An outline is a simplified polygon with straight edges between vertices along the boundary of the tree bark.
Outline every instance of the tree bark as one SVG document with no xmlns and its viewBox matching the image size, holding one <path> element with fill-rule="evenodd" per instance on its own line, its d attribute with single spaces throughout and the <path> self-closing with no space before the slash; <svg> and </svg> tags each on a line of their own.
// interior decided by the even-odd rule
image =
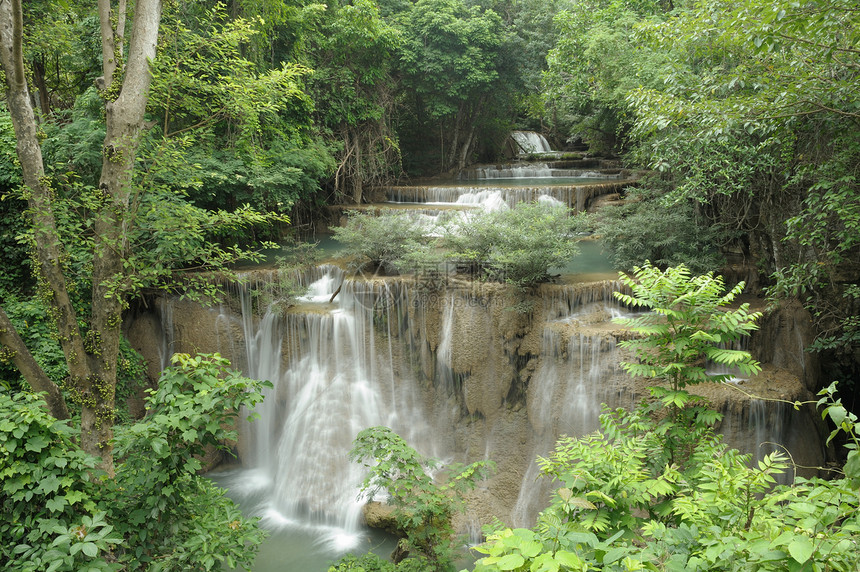
<svg viewBox="0 0 860 572">
<path fill-rule="evenodd" d="M 129 253 L 129 231 L 134 219 L 130 209 L 133 171 L 151 80 L 149 62 L 155 58 L 162 4 L 160 0 L 137 0 L 126 65 L 118 68 L 116 61 L 104 60 L 103 66 L 106 82 L 106 134 L 103 147 L 103 164 L 99 185 L 103 200 L 94 222 L 95 233 L 93 263 L 92 319 L 86 349 L 97 359 L 83 389 L 91 399 L 82 403 L 81 444 L 86 451 L 99 451 L 109 472 L 108 459 L 112 459 L 112 432 L 122 315 L 126 305 L 126 280 L 123 263 Z M 123 40 L 123 29 L 119 24 L 115 30 L 102 18 L 102 38 L 112 36 L 108 43 L 121 47 Z M 99 14 L 110 11 L 109 0 L 99 0 Z M 124 22 L 125 2 L 120 2 L 119 22 Z M 118 93 L 115 99 L 110 98 L 111 93 Z M 116 82 L 120 73 L 121 83 Z"/>
<path fill-rule="evenodd" d="M 6 355 L 0 356 L 11 360 L 22 374 L 35 392 L 42 392 L 46 393 L 45 399 L 48 405 L 51 415 L 58 419 L 69 419 L 69 412 L 58 387 L 45 373 L 35 360 L 15 329 L 2 307 L 0 307 L 0 347 L 5 348 Z"/>
<path fill-rule="evenodd" d="M 33 80 L 38 92 L 40 109 L 43 118 L 47 117 L 51 113 L 49 93 L 45 79 L 45 72 L 44 57 L 41 56 L 34 59 L 33 64 Z"/>
</svg>

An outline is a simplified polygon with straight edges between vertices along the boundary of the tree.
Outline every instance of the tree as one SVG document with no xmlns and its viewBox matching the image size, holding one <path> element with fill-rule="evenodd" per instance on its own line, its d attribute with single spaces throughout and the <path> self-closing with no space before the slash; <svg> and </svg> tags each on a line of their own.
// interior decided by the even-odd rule
<svg viewBox="0 0 860 572">
<path fill-rule="evenodd" d="M 245 208 L 237 217 L 223 212 L 206 213 L 163 193 L 165 189 L 144 172 L 135 177 L 142 134 L 150 126 L 144 121 L 161 16 L 161 0 L 137 1 L 128 27 L 125 1 L 113 8 L 108 0 L 99 1 L 103 75 L 97 82 L 105 120 L 98 182 L 66 181 L 47 171 L 40 146 L 40 133 L 31 104 L 23 56 L 23 14 L 20 0 L 5 0 L 0 5 L 0 52 L 7 88 L 7 105 L 14 127 L 30 221 L 39 295 L 50 313 L 69 373 L 62 387 L 81 412 L 80 445 L 86 453 L 101 458 L 104 471 L 113 474 L 112 441 L 122 316 L 131 296 L 148 287 L 162 287 L 171 282 L 178 266 L 212 267 L 244 255 L 243 248 L 215 245 L 207 236 L 216 226 L 220 232 L 271 219 Z M 17 364 L 33 388 L 44 390 L 46 376 L 40 377 L 28 350 L 5 319 L 0 334 L 5 357 Z M 149 165 L 167 163 L 175 157 L 169 152 L 148 156 Z M 66 415 L 55 399 L 51 410 L 58 418 Z"/>
<path fill-rule="evenodd" d="M 501 19 L 492 9 L 482 11 L 478 6 L 470 6 L 461 0 L 419 0 L 403 18 L 404 42 L 400 54 L 399 69 L 403 76 L 403 84 L 410 102 L 411 116 L 403 119 L 415 133 L 411 136 L 421 148 L 415 152 L 427 155 L 427 139 L 439 134 L 438 171 L 464 168 L 477 144 L 477 131 L 482 119 L 496 117 L 493 96 L 508 89 L 501 77 L 503 49 L 507 36 Z"/>
<path fill-rule="evenodd" d="M 677 11 L 669 21 L 644 23 L 637 30 L 637 44 L 669 54 L 661 83 L 632 90 L 626 97 L 634 119 L 633 136 L 640 140 L 639 157 L 674 181 L 677 200 L 696 199 L 710 218 L 745 233 L 742 245 L 771 284 L 770 293 L 776 297 L 798 297 L 807 303 L 821 335 L 816 347 L 827 351 L 831 359 L 822 360 L 832 376 L 850 381 L 860 366 L 855 357 L 859 340 L 857 295 L 860 216 L 856 167 L 860 154 L 858 68 L 858 11 L 850 0 L 780 3 L 767 0 L 749 0 L 742 2 L 693 3 Z"/>
<path fill-rule="evenodd" d="M 154 59 L 161 11 L 161 0 L 142 0 L 136 3 L 127 57 L 125 53 L 125 2 L 115 11 L 107 0 L 99 1 L 104 74 L 98 84 L 104 94 L 107 127 L 103 149 L 102 175 L 98 185 L 103 199 L 95 215 L 93 244 L 92 313 L 88 331 L 82 333 L 70 295 L 63 265 L 62 238 L 59 234 L 52 204 L 52 189 L 45 173 L 23 62 L 23 14 L 20 0 L 5 0 L 0 6 L 0 52 L 7 85 L 7 104 L 16 131 L 17 148 L 35 231 L 33 237 L 37 257 L 41 291 L 50 300 L 70 374 L 68 389 L 81 401 L 81 443 L 84 450 L 103 459 L 103 467 L 112 474 L 111 436 L 117 360 L 124 295 L 128 290 L 123 267 L 123 257 L 128 247 L 126 231 L 132 192 L 132 173 L 150 82 L 149 61 Z M 20 356 L 27 353 L 27 349 L 13 344 L 11 350 Z"/>
<path fill-rule="evenodd" d="M 668 384 L 668 388 L 661 386 L 650 386 L 651 395 L 659 401 L 652 408 L 666 407 L 671 413 L 658 423 L 666 462 L 674 463 L 693 454 L 702 430 L 718 419 L 719 415 L 703 405 L 703 399 L 690 394 L 685 387 L 705 382 L 722 382 L 729 378 L 729 374 L 709 374 L 706 369 L 709 363 L 736 368 L 743 375 L 751 376 L 761 371 L 760 365 L 745 351 L 732 346 L 758 327 L 755 323 L 762 314 L 749 311 L 749 304 L 745 303 L 734 309 L 727 308 L 744 289 L 743 281 L 724 294 L 724 279 L 711 273 L 693 277 L 685 266 L 669 267 L 664 272 L 647 262 L 641 267 L 636 267 L 632 276 L 621 274 L 620 279 L 633 293 L 615 292 L 615 298 L 633 308 L 648 310 L 644 315 L 613 320 L 633 331 L 635 337 L 621 342 L 619 346 L 633 351 L 638 361 L 621 363 L 622 368 L 633 377 L 640 377 Z"/>
<path fill-rule="evenodd" d="M 585 216 L 585 221 L 593 226 L 594 233 L 600 237 L 603 249 L 608 253 L 616 268 L 631 269 L 646 259 L 661 268 L 683 264 L 694 273 L 703 273 L 720 268 L 724 260 L 719 248 L 727 242 L 726 233 L 721 233 L 718 225 L 709 225 L 705 217 L 698 213 L 694 202 L 690 200 L 670 202 L 665 200 L 663 193 L 657 190 L 664 186 L 654 177 L 647 177 L 637 183 L 637 188 L 626 190 L 624 204 L 607 206 Z"/>
<path fill-rule="evenodd" d="M 397 83 L 391 72 L 395 53 L 401 42 L 401 33 L 380 17 L 377 5 L 369 0 L 358 0 L 345 4 L 335 3 L 330 7 L 328 17 L 317 33 L 311 37 L 314 72 L 311 83 L 320 124 L 331 132 L 331 138 L 339 147 L 337 154 L 338 164 L 334 178 L 335 190 L 358 205 L 362 202 L 365 187 L 379 184 L 396 172 L 400 161 L 399 147 L 392 123 Z"/>
<path fill-rule="evenodd" d="M 574 228 L 578 223 L 567 208 L 546 205 L 541 203 L 519 203 L 514 208 L 491 211 L 483 211 L 463 219 L 456 219 L 447 229 L 443 242 L 449 250 L 448 258 L 462 265 L 468 265 L 473 277 L 506 282 L 524 290 L 551 279 L 550 271 L 564 267 L 579 250 L 574 235 Z"/>
<path fill-rule="evenodd" d="M 661 82 L 660 70 L 664 63 L 665 54 L 647 49 L 636 43 L 632 32 L 644 19 L 659 17 L 664 11 L 664 3 L 657 0 L 622 2 L 602 0 L 576 0 L 554 17 L 554 24 L 557 30 L 557 41 L 547 55 L 547 69 L 543 76 L 543 100 L 547 122 L 567 140 L 583 140 L 593 152 L 610 153 L 624 149 L 631 125 L 624 98 L 631 89 Z"/>
<path fill-rule="evenodd" d="M 378 270 L 389 271 L 395 269 L 399 261 L 411 251 L 416 250 L 425 239 L 427 234 L 410 214 L 402 211 L 383 210 L 371 212 L 352 212 L 345 225 L 333 229 L 333 235 L 336 240 L 344 244 L 344 254 L 353 258 L 354 263 L 360 268 L 369 263 L 374 271 Z"/>
</svg>

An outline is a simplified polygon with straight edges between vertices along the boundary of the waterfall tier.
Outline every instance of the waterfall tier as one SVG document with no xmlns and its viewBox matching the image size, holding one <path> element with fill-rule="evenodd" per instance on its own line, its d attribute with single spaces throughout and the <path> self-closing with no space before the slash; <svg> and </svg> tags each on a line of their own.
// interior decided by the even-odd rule
<svg viewBox="0 0 860 572">
<path fill-rule="evenodd" d="M 510 136 L 516 144 L 520 153 L 527 154 L 552 152 L 550 145 L 544 136 L 534 131 L 513 131 Z"/>
<path fill-rule="evenodd" d="M 536 456 L 548 454 L 560 433 L 579 434 L 597 429 L 598 405 L 629 406 L 646 393 L 645 384 L 629 379 L 617 365 L 627 357 L 616 342 L 627 334 L 610 320 L 627 311 L 612 298 L 618 283 L 604 282 L 541 286 L 531 299 L 533 307 L 527 314 L 511 309 L 516 296 L 504 285 L 451 280 L 439 288 L 408 278 L 353 280 L 334 267 L 325 267 L 296 277 L 312 288 L 303 301 L 285 313 L 277 302 L 279 288 L 274 271 L 250 273 L 245 284 L 233 292 L 235 303 L 208 310 L 188 301 L 165 300 L 158 305 L 166 328 L 163 347 L 178 351 L 219 351 L 252 376 L 269 379 L 276 385 L 258 411 L 262 419 L 244 428 L 238 449 L 244 467 L 244 486 L 262 500 L 256 510 L 271 528 L 298 522 L 350 532 L 359 529 L 361 502 L 355 499 L 362 472 L 345 457 L 355 435 L 369 425 L 389 425 L 423 454 L 449 461 L 497 460 L 499 472 L 470 497 L 472 512 L 462 526 L 498 518 L 517 525 L 528 525 L 546 499 L 547 490 L 534 484 Z M 815 429 L 812 417 L 751 400 L 719 386 L 696 386 L 725 415 L 723 430 L 732 444 L 762 456 L 761 441 L 788 443 L 799 464 L 816 465 L 822 458 L 810 445 Z M 767 365 L 760 379 L 743 383 L 750 393 L 792 400 L 804 395 L 802 384 L 783 371 Z"/>
</svg>

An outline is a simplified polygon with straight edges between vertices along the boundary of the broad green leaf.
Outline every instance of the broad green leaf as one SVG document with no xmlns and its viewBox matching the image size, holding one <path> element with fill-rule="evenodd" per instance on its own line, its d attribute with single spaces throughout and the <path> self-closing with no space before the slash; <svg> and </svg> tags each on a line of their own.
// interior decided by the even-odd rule
<svg viewBox="0 0 860 572">
<path fill-rule="evenodd" d="M 793 539 L 788 545 L 788 551 L 792 558 L 800 564 L 805 563 L 811 556 L 814 550 L 814 546 L 810 538 L 804 535 L 800 535 Z"/>
</svg>

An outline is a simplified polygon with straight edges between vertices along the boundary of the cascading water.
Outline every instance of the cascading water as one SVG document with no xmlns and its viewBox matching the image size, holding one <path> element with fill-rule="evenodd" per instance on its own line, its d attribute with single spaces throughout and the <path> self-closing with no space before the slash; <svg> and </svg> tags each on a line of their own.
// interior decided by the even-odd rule
<svg viewBox="0 0 860 572">
<path fill-rule="evenodd" d="M 230 474 L 224 482 L 240 498 L 253 498 L 257 504 L 250 512 L 262 518 L 265 527 L 275 530 L 295 528 L 310 529 L 335 554 L 355 547 L 361 537 L 360 514 L 364 501 L 358 499 L 358 487 L 364 475 L 359 465 L 350 461 L 347 454 L 357 433 L 370 426 L 387 425 L 425 454 L 433 454 L 438 444 L 430 438 L 435 435 L 424 420 L 428 419 L 405 345 L 409 344 L 408 336 L 401 336 L 400 325 L 407 292 L 393 284 L 344 280 L 343 271 L 334 267 L 324 267 L 322 275 L 310 284 L 309 293 L 300 299 L 298 308 L 283 314 L 274 303 L 260 320 L 253 319 L 250 288 L 241 288 L 247 375 L 272 381 L 274 386 L 256 411 L 261 418 L 243 427 L 243 441 L 249 443 L 241 471 Z M 328 302 L 339 288 L 335 301 Z"/>
<path fill-rule="evenodd" d="M 366 534 L 360 527 L 358 488 L 364 474 L 346 457 L 356 433 L 375 424 L 390 427 L 424 455 L 462 462 L 494 458 L 499 464 L 499 475 L 482 484 L 477 509 L 460 524 L 474 530 L 494 517 L 516 526 L 529 526 L 545 503 L 550 484 L 539 481 L 535 458 L 551 451 L 559 434 L 582 435 L 598 428 L 599 403 L 632 406 L 634 393 L 626 388 L 611 319 L 627 312 L 613 300 L 612 292 L 622 286 L 615 281 L 542 286 L 538 305 L 527 318 L 512 309 L 504 286 L 453 280 L 436 286 L 420 283 L 422 277 L 362 280 L 348 279 L 337 267 L 325 266 L 293 278 L 310 290 L 287 312 L 274 302 L 260 317 L 260 300 L 279 298 L 273 273 L 238 288 L 241 318 L 225 309 L 214 322 L 215 348 L 195 346 L 196 351 L 220 351 L 251 376 L 271 380 L 274 386 L 258 409 L 260 420 L 242 427 L 240 442 L 243 468 L 216 477 L 249 512 L 260 516 L 281 544 L 296 536 L 294 548 L 278 550 L 260 570 L 284 570 L 284 561 L 313 544 L 323 544 L 326 558 L 307 564 L 299 560 L 286 565 L 289 569 L 324 570 L 330 560 L 346 550 L 361 550 L 357 545 Z M 594 197 L 616 191 L 624 182 L 573 184 L 497 186 L 495 182 L 429 187 L 394 187 L 388 190 L 389 201 L 420 203 L 413 216 L 431 226 L 439 215 L 428 202 L 458 205 L 442 214 L 465 220 L 469 208 L 507 208 L 521 201 L 540 201 L 583 210 Z M 733 416 L 723 424 L 756 441 L 780 441 L 785 423 L 779 413 L 754 403 L 744 417 Z M 164 358 L 185 343 L 174 332 L 172 303 L 163 303 L 160 309 L 166 332 L 160 344 Z M 482 176 L 535 174 L 539 171 L 489 169 Z M 593 260 L 574 272 L 608 271 Z M 769 434 L 754 434 L 762 426 L 772 426 Z"/>
<path fill-rule="evenodd" d="M 522 153 L 526 154 L 533 153 L 540 153 L 551 152 L 552 150 L 548 142 L 544 136 L 538 133 L 531 131 L 512 131 L 511 138 L 515 141 Z"/>
</svg>

